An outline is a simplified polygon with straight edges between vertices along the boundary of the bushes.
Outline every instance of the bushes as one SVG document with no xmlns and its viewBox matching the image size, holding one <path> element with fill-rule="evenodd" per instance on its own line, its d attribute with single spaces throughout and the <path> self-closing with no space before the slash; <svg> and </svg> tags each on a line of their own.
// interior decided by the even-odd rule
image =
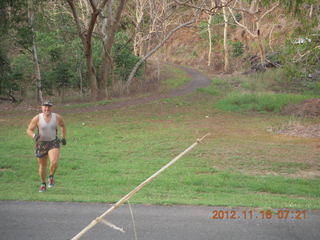
<svg viewBox="0 0 320 240">
<path fill-rule="evenodd" d="M 116 35 L 116 39 L 112 49 L 115 66 L 115 74 L 117 75 L 118 79 L 122 81 L 126 81 L 130 73 L 134 66 L 139 60 L 140 58 L 136 56 L 133 54 L 133 50 L 131 46 L 131 44 L 129 44 L 129 38 L 126 34 L 122 32 L 118 32 Z M 139 69 L 136 74 L 136 76 L 141 76 L 142 74 L 143 64 Z"/>
<path fill-rule="evenodd" d="M 7 53 L 1 45 L 0 47 L 0 98 L 3 100 L 9 100 L 13 102 L 17 101 L 15 94 L 15 92 L 20 90 L 21 89 L 19 79 L 22 75 L 18 72 L 16 72 L 11 68 L 10 63 L 10 61 L 7 55 Z"/>
<path fill-rule="evenodd" d="M 234 57 L 235 58 L 241 56 L 244 52 L 244 46 L 242 42 L 238 41 L 234 42 L 231 43 L 232 49 L 232 55 L 231 53 L 232 57 Z"/>
</svg>

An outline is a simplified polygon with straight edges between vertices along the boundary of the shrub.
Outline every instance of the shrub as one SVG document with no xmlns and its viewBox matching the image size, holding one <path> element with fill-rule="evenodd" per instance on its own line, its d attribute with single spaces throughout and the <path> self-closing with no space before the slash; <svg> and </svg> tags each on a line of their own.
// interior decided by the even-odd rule
<svg viewBox="0 0 320 240">
<path fill-rule="evenodd" d="M 134 55 L 132 47 L 128 44 L 129 40 L 129 38 L 126 34 L 122 32 L 118 32 L 116 35 L 116 39 L 112 49 L 114 58 L 114 61 L 116 69 L 115 68 L 115 73 L 119 78 L 120 80 L 125 81 L 126 81 L 129 75 L 135 64 L 139 61 L 139 57 Z M 136 76 L 138 76 L 142 75 L 142 71 L 144 65 L 142 64 L 136 74 Z"/>
<path fill-rule="evenodd" d="M 231 43 L 232 49 L 232 55 L 231 53 L 232 57 L 234 57 L 235 58 L 241 56 L 244 52 L 244 46 L 242 42 L 238 41 L 234 42 Z"/>
</svg>

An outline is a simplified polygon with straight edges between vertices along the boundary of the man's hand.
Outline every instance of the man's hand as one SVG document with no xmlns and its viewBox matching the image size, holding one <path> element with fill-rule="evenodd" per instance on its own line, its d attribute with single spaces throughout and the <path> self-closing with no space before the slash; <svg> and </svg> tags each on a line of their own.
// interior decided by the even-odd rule
<svg viewBox="0 0 320 240">
<path fill-rule="evenodd" d="M 66 140 L 67 139 L 63 138 L 61 140 L 62 145 L 66 145 Z"/>
<path fill-rule="evenodd" d="M 40 136 L 39 134 L 35 134 L 34 133 L 33 138 L 35 141 L 36 142 L 39 140 Z"/>
</svg>

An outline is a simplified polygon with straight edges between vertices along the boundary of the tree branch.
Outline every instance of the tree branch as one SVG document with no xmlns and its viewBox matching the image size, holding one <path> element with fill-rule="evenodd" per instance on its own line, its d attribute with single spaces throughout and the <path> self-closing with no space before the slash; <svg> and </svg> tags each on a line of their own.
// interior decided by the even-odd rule
<svg viewBox="0 0 320 240">
<path fill-rule="evenodd" d="M 217 5 L 214 7 L 209 7 L 211 8 L 206 7 L 202 7 L 205 5 L 205 1 L 202 2 L 199 6 L 189 3 L 189 0 L 187 0 L 183 2 L 178 0 L 174 0 L 177 4 L 187 6 L 201 11 L 202 13 L 203 11 L 206 12 L 208 14 L 212 14 L 216 11 L 213 10 L 224 8 L 222 7 L 227 7 L 230 3 L 234 1 L 235 0 L 228 0 L 225 4 L 221 3 L 221 5 Z"/>
<path fill-rule="evenodd" d="M 279 1 L 278 3 L 274 5 L 271 9 L 268 10 L 260 17 L 258 21 L 260 21 L 268 14 L 276 9 L 280 4 Z"/>
<path fill-rule="evenodd" d="M 73 0 L 66 0 L 68 3 L 71 9 L 74 20 L 75 20 L 78 31 L 78 33 L 81 39 L 84 40 L 83 34 L 83 30 L 82 30 L 78 15 L 77 14 L 74 4 Z"/>
<path fill-rule="evenodd" d="M 168 34 L 164 39 L 160 41 L 160 43 L 151 50 L 151 51 L 138 61 L 132 70 L 127 80 L 126 86 L 127 88 L 128 89 L 133 79 L 133 78 L 141 64 L 148 58 L 156 52 L 175 32 L 184 27 L 194 23 L 196 22 L 196 19 L 192 19 L 194 20 L 189 21 L 178 26 L 171 30 Z"/>
<path fill-rule="evenodd" d="M 233 12 L 229 6 L 228 8 L 229 12 L 230 12 L 232 17 L 233 17 L 234 20 L 237 24 L 238 25 L 247 31 L 252 37 L 256 38 L 257 36 L 257 35 L 251 32 L 248 28 L 249 27 L 247 27 L 239 22 L 237 20 Z"/>
</svg>

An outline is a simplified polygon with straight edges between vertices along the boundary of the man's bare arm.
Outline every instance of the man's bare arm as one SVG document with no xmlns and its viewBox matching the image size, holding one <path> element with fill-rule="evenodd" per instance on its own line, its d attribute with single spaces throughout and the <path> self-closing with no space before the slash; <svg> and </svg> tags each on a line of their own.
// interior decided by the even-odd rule
<svg viewBox="0 0 320 240">
<path fill-rule="evenodd" d="M 34 131 L 37 126 L 39 117 L 37 116 L 35 116 L 30 122 L 26 132 L 27 132 L 27 135 L 33 138 L 35 135 Z"/>
<path fill-rule="evenodd" d="M 62 138 L 66 138 L 66 132 L 67 134 L 66 126 L 63 119 L 60 115 L 57 115 L 58 124 L 61 128 Z"/>
</svg>

